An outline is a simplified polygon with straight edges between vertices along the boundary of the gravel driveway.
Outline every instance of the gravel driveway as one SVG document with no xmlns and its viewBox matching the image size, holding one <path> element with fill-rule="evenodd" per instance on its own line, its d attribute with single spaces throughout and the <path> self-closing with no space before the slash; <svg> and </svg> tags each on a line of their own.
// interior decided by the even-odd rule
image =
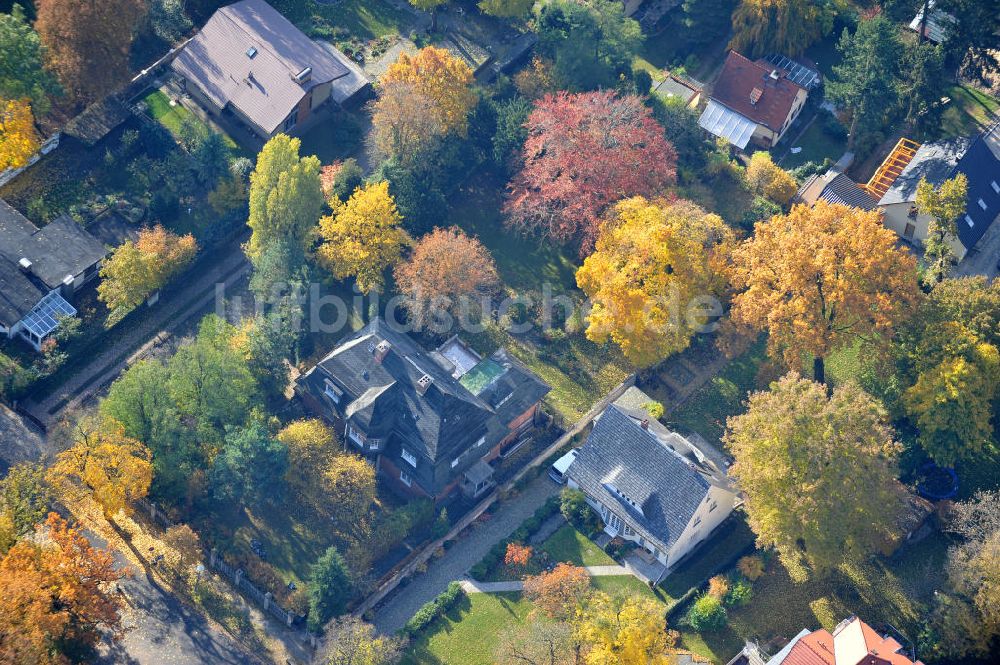
<svg viewBox="0 0 1000 665">
<path fill-rule="evenodd" d="M 445 590 L 449 583 L 465 577 L 469 569 L 479 561 L 495 543 L 507 537 L 549 497 L 557 493 L 560 488 L 543 473 L 526 486 L 520 494 L 498 504 L 498 508 L 489 521 L 478 525 L 455 542 L 444 557 L 430 561 L 427 572 L 414 578 L 387 600 L 376 613 L 374 623 L 382 633 L 393 633 L 403 627 L 419 608 Z"/>
</svg>

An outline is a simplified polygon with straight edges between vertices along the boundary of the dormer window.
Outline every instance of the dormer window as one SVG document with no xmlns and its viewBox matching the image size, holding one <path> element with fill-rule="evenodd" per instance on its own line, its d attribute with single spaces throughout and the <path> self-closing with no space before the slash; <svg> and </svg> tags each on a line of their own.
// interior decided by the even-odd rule
<svg viewBox="0 0 1000 665">
<path fill-rule="evenodd" d="M 336 404 L 340 403 L 343 391 L 338 387 L 329 379 L 325 379 L 324 384 L 324 394 Z"/>
<path fill-rule="evenodd" d="M 402 459 L 415 468 L 417 465 L 417 460 L 416 456 L 405 448 L 401 449 L 401 455 Z"/>
<path fill-rule="evenodd" d="M 253 59 L 256 55 L 258 51 L 255 47 L 252 46 L 247 49 L 246 54 L 248 58 Z"/>
</svg>

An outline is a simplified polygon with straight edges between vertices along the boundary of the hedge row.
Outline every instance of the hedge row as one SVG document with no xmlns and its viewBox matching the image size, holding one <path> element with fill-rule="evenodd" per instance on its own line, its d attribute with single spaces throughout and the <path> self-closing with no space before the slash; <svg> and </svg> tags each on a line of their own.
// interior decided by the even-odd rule
<svg viewBox="0 0 1000 665">
<path fill-rule="evenodd" d="M 470 575 L 475 579 L 483 581 L 493 569 L 500 565 L 504 557 L 509 543 L 516 542 L 525 542 L 536 532 L 546 520 L 559 512 L 560 506 L 560 496 L 556 495 L 549 498 L 507 538 L 495 544 L 485 556 L 470 569 Z"/>
<path fill-rule="evenodd" d="M 434 599 L 423 605 L 405 625 L 401 632 L 409 638 L 414 638 L 432 624 L 435 620 L 444 615 L 465 595 L 460 583 L 456 581 L 449 584 L 446 590 Z"/>
</svg>

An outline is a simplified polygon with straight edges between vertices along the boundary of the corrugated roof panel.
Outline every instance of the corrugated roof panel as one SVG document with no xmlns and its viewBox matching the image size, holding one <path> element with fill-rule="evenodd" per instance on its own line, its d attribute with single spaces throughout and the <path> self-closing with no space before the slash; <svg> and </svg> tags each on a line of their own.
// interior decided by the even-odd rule
<svg viewBox="0 0 1000 665">
<path fill-rule="evenodd" d="M 741 115 L 714 101 L 710 100 L 707 105 L 705 110 L 699 119 L 699 125 L 717 137 L 725 138 L 731 143 L 740 149 L 745 149 L 758 126 L 753 121 Z"/>
</svg>

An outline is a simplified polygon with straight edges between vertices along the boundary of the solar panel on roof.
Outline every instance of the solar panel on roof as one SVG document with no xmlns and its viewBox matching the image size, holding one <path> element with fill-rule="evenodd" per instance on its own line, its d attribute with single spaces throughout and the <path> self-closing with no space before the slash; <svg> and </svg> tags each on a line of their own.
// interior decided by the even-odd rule
<svg viewBox="0 0 1000 665">
<path fill-rule="evenodd" d="M 22 320 L 24 327 L 38 338 L 42 338 L 54 331 L 58 326 L 60 318 L 74 316 L 78 313 L 73 306 L 69 303 L 57 292 L 51 292 L 42 299 Z"/>
</svg>

